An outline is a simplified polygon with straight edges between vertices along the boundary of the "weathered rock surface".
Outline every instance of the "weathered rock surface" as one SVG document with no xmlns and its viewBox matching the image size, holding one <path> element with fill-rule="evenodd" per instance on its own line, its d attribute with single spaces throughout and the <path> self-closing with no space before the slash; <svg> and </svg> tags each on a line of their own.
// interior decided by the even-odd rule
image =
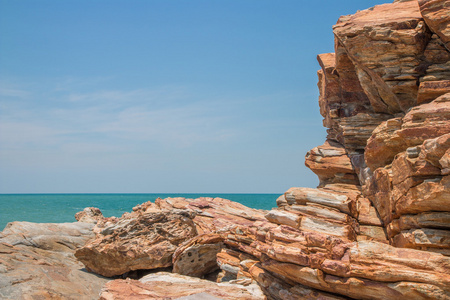
<svg viewBox="0 0 450 300">
<path fill-rule="evenodd" d="M 306 154 L 305 165 L 313 171 L 319 178 L 321 186 L 332 183 L 338 183 L 359 184 L 359 181 L 346 150 L 342 145 L 334 141 L 328 140 L 322 145 L 312 149 Z"/>
<path fill-rule="evenodd" d="M 265 211 L 250 208 L 238 203 L 226 199 L 218 198 L 202 197 L 197 199 L 177 198 L 156 199 L 155 206 L 159 209 L 165 210 L 178 209 L 184 209 L 191 210 L 197 214 L 193 220 L 199 234 L 215 232 L 225 232 L 237 225 L 250 226 L 255 220 L 265 220 L 264 216 Z"/>
<path fill-rule="evenodd" d="M 445 44 L 447 49 L 450 51 L 450 14 L 447 12 L 450 8 L 450 4 L 445 0 L 419 0 L 420 11 L 425 21 L 431 30 L 436 33 Z"/>
<path fill-rule="evenodd" d="M 197 235 L 196 229 L 192 219 L 195 215 L 191 212 L 182 210 L 174 211 L 168 212 L 147 212 L 139 214 L 134 217 L 124 216 L 115 224 L 102 230 L 95 239 L 90 241 L 84 246 L 80 248 L 76 251 L 75 256 L 85 265 L 87 269 L 101 275 L 109 277 L 123 274 L 130 271 L 152 269 L 167 267 L 172 266 L 172 255 L 181 243 Z"/>
<path fill-rule="evenodd" d="M 265 225 L 258 228 L 238 229 L 226 239 L 225 243 L 255 257 L 261 273 L 268 278 L 272 275 L 281 280 L 278 291 L 285 291 L 295 283 L 311 288 L 359 299 L 449 299 L 448 277 L 450 192 L 450 55 L 449 48 L 450 9 L 448 1 L 432 0 L 410 0 L 381 5 L 340 18 L 333 30 L 335 35 L 335 53 L 319 54 L 319 106 L 328 134 L 326 143 L 307 152 L 305 163 L 320 179 L 319 188 L 292 188 L 277 199 L 278 210 L 268 212 L 267 220 L 280 226 L 276 228 Z M 309 243 L 321 236 L 333 237 L 333 246 L 327 248 L 325 240 L 320 246 Z M 301 221 L 318 218 L 313 227 Z M 348 235 L 350 227 L 354 235 Z"/>
<path fill-rule="evenodd" d="M 436 295 L 444 299 L 450 295 L 450 258 L 438 254 L 410 249 L 400 249 L 381 243 L 371 241 L 349 242 L 348 240 L 317 233 L 310 233 L 287 226 L 274 227 L 256 223 L 251 229 L 240 228 L 234 231 L 234 235 L 229 234 L 225 243 L 257 258 L 262 262 L 262 268 L 274 274 L 283 276 L 297 283 L 321 290 L 332 292 L 338 291 L 342 294 L 351 297 L 367 299 L 387 299 L 395 295 L 401 300 L 411 296 L 432 299 Z M 426 291 L 424 295 L 417 292 L 425 287 Z M 376 290 L 380 294 L 375 296 L 371 293 Z"/>
<path fill-rule="evenodd" d="M 372 137 L 368 141 L 365 151 L 365 157 L 367 165 L 373 171 L 392 162 L 396 154 L 402 152 L 411 147 L 421 145 L 425 140 L 438 137 L 450 132 L 450 92 L 439 97 L 435 100 L 429 103 L 414 107 L 402 118 L 395 118 L 384 122 L 374 130 Z"/>
<path fill-rule="evenodd" d="M 92 230 L 93 224 L 81 223 L 44 224 L 24 222 L 11 222 L 0 234 L 0 299 L 97 299 L 100 288 L 109 280 L 86 271 L 81 263 L 77 261 L 73 254 L 76 248 L 81 246 L 90 238 L 94 236 Z"/>
<path fill-rule="evenodd" d="M 416 81 L 421 75 L 421 56 L 431 36 L 430 32 L 423 19 L 416 1 L 379 5 L 369 10 L 360 11 L 353 15 L 341 17 L 333 29 L 338 42 L 344 47 L 347 54 L 354 64 L 359 81 L 370 102 L 374 112 L 392 114 L 405 111 L 417 103 L 417 88 Z"/>
<path fill-rule="evenodd" d="M 318 56 L 318 61 L 322 68 L 318 73 L 319 77 L 319 81 L 318 85 L 320 94 L 319 99 L 320 113 L 324 118 L 323 125 L 328 128 L 328 141 L 334 141 L 345 147 L 342 152 L 353 154 L 356 151 L 363 150 L 373 130 L 384 120 L 388 119 L 389 115 L 385 114 L 375 113 L 367 96 L 361 86 L 357 77 L 355 67 L 345 50 L 338 41 L 336 44 L 336 55 L 333 53 L 322 54 Z M 308 157 L 306 163 L 308 167 Z"/>
<path fill-rule="evenodd" d="M 193 238 L 184 243 L 179 247 L 177 249 L 173 255 L 173 272 L 178 274 L 196 277 L 201 277 L 215 271 L 219 268 L 217 261 L 217 255 L 224 246 L 223 243 L 223 236 L 213 233 L 211 234 L 203 234 Z"/>
<path fill-rule="evenodd" d="M 116 280 L 108 282 L 103 289 L 99 299 L 105 300 L 116 299 L 116 300 L 151 299 L 225 299 L 233 300 L 237 299 L 254 300 L 266 299 L 266 298 L 257 284 L 251 284 L 247 286 L 225 283 L 216 283 L 209 281 L 177 274 L 161 272 L 145 276 L 139 280 Z"/>
<path fill-rule="evenodd" d="M 93 207 L 86 207 L 84 210 L 79 212 L 75 214 L 75 219 L 80 222 L 92 223 L 97 224 L 98 221 L 104 219 L 103 215 L 100 210 L 100 209 Z"/>
<path fill-rule="evenodd" d="M 261 287 L 267 296 L 268 294 L 273 299 L 293 299 L 322 300 L 331 300 L 346 299 L 342 297 L 324 292 L 295 283 L 288 284 L 286 278 L 283 280 L 276 277 L 266 270 L 262 268 L 260 263 L 254 263 L 249 270 L 250 274 Z"/>
<path fill-rule="evenodd" d="M 449 3 L 443 0 L 397 0 L 393 3 L 381 5 L 340 18 L 333 30 L 335 35 L 335 53 L 319 54 L 319 106 L 328 134 L 326 142 L 307 153 L 305 163 L 321 180 L 318 188 L 291 188 L 276 200 L 277 207 L 269 211 L 255 210 L 222 198 L 167 198 L 141 204 L 119 218 L 103 218 L 90 207 L 76 218 L 95 223 L 95 238 L 75 252 L 88 270 L 108 276 L 118 275 L 134 270 L 173 266 L 173 272 L 198 277 L 208 278 L 219 283 L 165 273 L 148 275 L 140 280 L 113 280 L 103 290 L 101 299 L 265 299 L 450 299 L 450 98 Z M 27 247 L 56 248 L 79 243 L 73 240 L 51 242 L 34 237 L 22 239 Z"/>
</svg>

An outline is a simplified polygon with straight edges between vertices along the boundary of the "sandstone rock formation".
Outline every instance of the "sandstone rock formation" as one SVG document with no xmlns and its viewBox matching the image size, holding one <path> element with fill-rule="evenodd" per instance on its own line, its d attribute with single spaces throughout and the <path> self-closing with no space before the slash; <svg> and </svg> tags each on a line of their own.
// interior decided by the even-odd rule
<svg viewBox="0 0 450 300">
<path fill-rule="evenodd" d="M 172 265 L 172 255 L 181 243 L 197 235 L 196 229 L 192 219 L 194 215 L 190 212 L 180 210 L 168 212 L 153 212 L 137 215 L 133 217 L 125 216 L 115 224 L 102 230 L 95 239 L 91 241 L 75 252 L 75 256 L 85 265 L 87 269 L 103 276 L 110 276 L 121 275 L 130 271 L 144 269 L 142 270 L 168 267 Z"/>
<path fill-rule="evenodd" d="M 79 212 L 75 214 L 75 219 L 80 222 L 92 223 L 97 224 L 98 221 L 104 219 L 103 215 L 100 210 L 100 209 L 93 207 L 86 207 L 84 210 Z"/>
<path fill-rule="evenodd" d="M 73 254 L 76 248 L 82 246 L 88 239 L 93 237 L 92 228 L 94 224 L 84 223 L 40 224 L 25 222 L 13 222 L 8 224 L 0 235 L 0 299 L 9 299 L 97 299 L 100 288 L 109 280 L 85 271 L 82 264 L 76 260 Z"/>
<path fill-rule="evenodd" d="M 194 211 L 197 214 L 193 220 L 196 225 L 198 233 L 225 232 L 237 225 L 250 226 L 255 220 L 265 220 L 264 216 L 265 212 L 261 210 L 252 209 L 241 204 L 226 199 L 203 197 L 196 199 L 176 198 L 156 199 L 155 206 L 162 210 L 181 209 L 186 209 Z"/>
<path fill-rule="evenodd" d="M 381 5 L 340 18 L 334 27 L 335 53 L 319 54 L 319 107 L 328 133 L 327 140 L 307 153 L 305 163 L 320 179 L 319 188 L 292 187 L 276 200 L 277 207 L 269 211 L 252 209 L 225 199 L 215 198 L 167 198 L 141 204 L 119 218 L 104 218 L 92 207 L 76 218 L 96 223 L 90 232 L 85 235 L 91 237 L 78 240 L 71 233 L 68 239 L 39 238 L 39 232 L 36 237 L 0 239 L 1 255 L 37 248 L 57 251 L 58 247 L 78 248 L 76 255 L 89 271 L 108 276 L 130 276 L 130 271 L 171 267 L 174 274 L 156 272 L 138 280 L 118 279 L 108 282 L 102 290 L 101 299 L 202 299 L 350 299 L 450 299 L 450 12 L 448 0 L 397 0 L 393 3 Z M 13 270 L 20 259 L 2 264 Z M 9 294 L 14 295 L 12 288 L 15 279 L 6 283 Z M 19 284 L 30 279 L 17 275 Z M 80 282 L 93 275 L 86 273 L 80 277 Z M 16 249 L 21 242 L 25 248 Z"/>
<path fill-rule="evenodd" d="M 219 267 L 218 281 L 239 284 L 257 283 L 269 299 L 450 299 L 450 95 L 449 8 L 447 2 L 438 0 L 423 1 L 410 0 L 381 5 L 341 18 L 333 29 L 335 36 L 335 53 L 319 54 L 319 107 L 329 134 L 325 143 L 307 152 L 305 164 L 320 178 L 319 188 L 291 188 L 277 199 L 277 207 L 267 212 L 250 211 L 223 200 L 187 199 L 159 199 L 150 207 L 161 210 L 185 209 L 197 212 L 193 220 L 200 235 L 183 243 L 173 255 L 174 271 L 195 276 L 203 276 Z"/>
<path fill-rule="evenodd" d="M 196 277 L 202 277 L 217 270 L 219 267 L 217 263 L 217 255 L 223 247 L 223 238 L 220 234 L 214 233 L 209 234 L 203 234 L 193 238 L 184 243 L 179 247 L 177 249 L 173 255 L 173 272 L 178 274 Z"/>
<path fill-rule="evenodd" d="M 200 198 L 196 199 L 176 198 L 158 199 L 153 203 L 147 202 L 133 208 L 133 212 L 124 214 L 120 219 L 105 218 L 99 221 L 93 230 L 97 233 L 94 239 L 76 251 L 75 255 L 89 270 L 104 276 L 115 276 L 124 274 L 130 271 L 155 269 L 174 266 L 174 271 L 183 275 L 202 276 L 217 269 L 215 254 L 220 251 L 222 237 L 217 233 L 226 232 L 237 225 L 250 226 L 255 220 L 264 220 L 264 211 L 249 208 L 229 200 L 218 198 Z"/>
<path fill-rule="evenodd" d="M 191 277 L 170 273 L 161 272 L 145 276 L 139 280 L 114 280 L 106 284 L 101 293 L 100 298 L 102 300 L 152 299 L 156 300 L 165 299 L 169 300 L 172 299 L 209 299 L 213 300 L 217 299 L 230 300 L 240 299 L 247 300 L 257 300 L 266 299 L 258 285 L 252 284 L 247 286 L 224 283 L 216 283 L 209 281 Z"/>
<path fill-rule="evenodd" d="M 272 223 L 281 224 L 280 228 L 271 228 L 264 234 L 262 229 L 238 230 L 224 242 L 254 256 L 260 263 L 261 268 L 272 275 L 320 290 L 341 294 L 355 299 L 449 299 L 448 267 L 450 234 L 449 140 L 450 130 L 450 53 L 448 48 L 450 21 L 448 1 L 418 1 L 411 0 L 382 5 L 348 16 L 341 17 L 334 28 L 335 39 L 335 53 L 319 54 L 319 107 L 329 134 L 326 143 L 307 152 L 305 164 L 320 178 L 319 189 L 291 188 L 277 200 L 278 210 L 270 212 L 266 217 Z M 308 243 L 313 235 L 317 239 L 321 234 L 338 241 L 341 246 L 333 245 L 331 249 L 345 248 L 346 255 L 323 251 L 310 251 Z M 426 271 L 421 268 L 429 264 L 431 256 L 441 261 L 434 267 Z M 432 276 L 429 271 L 438 270 L 438 266 L 446 266 Z M 408 266 L 397 265 L 401 260 L 412 264 Z M 279 230 L 287 232 L 276 240 Z M 422 280 L 414 276 L 428 273 Z M 337 262 L 341 256 L 345 263 Z M 361 262 L 353 264 L 353 258 Z M 318 253 L 323 259 L 315 258 Z"/>
<path fill-rule="evenodd" d="M 421 13 L 427 24 L 432 31 L 436 33 L 446 46 L 446 47 L 450 52 L 450 16 L 448 12 L 449 6 L 448 1 L 444 0 L 419 0 L 419 2 Z"/>
</svg>

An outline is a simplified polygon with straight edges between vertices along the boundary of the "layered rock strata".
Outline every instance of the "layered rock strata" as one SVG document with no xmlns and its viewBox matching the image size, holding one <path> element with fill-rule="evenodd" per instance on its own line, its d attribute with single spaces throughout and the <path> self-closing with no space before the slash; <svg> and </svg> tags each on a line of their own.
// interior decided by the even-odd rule
<svg viewBox="0 0 450 300">
<path fill-rule="evenodd" d="M 133 208 L 132 213 L 125 213 L 121 218 L 100 220 L 92 230 L 97 233 L 95 237 L 76 251 L 75 256 L 85 265 L 87 269 L 98 274 L 109 277 L 121 275 L 131 271 L 140 270 L 150 270 L 174 266 L 174 271 L 181 274 L 200 277 L 217 269 L 215 254 L 221 250 L 221 242 L 223 238 L 220 234 L 238 225 L 249 226 L 255 221 L 264 219 L 263 211 L 252 209 L 226 199 L 205 197 L 196 199 L 176 198 L 157 199 L 155 203 L 147 202 Z"/>
<path fill-rule="evenodd" d="M 75 254 L 89 271 L 108 276 L 137 277 L 140 270 L 154 272 L 170 267 L 175 274 L 157 272 L 138 279 L 118 279 L 108 282 L 102 290 L 101 299 L 217 299 L 450 299 L 450 95 L 449 6 L 446 0 L 400 0 L 341 17 L 333 29 L 335 36 L 335 53 L 319 54 L 319 107 L 328 133 L 327 140 L 307 153 L 305 164 L 320 178 L 319 188 L 293 187 L 276 200 L 277 207 L 269 211 L 255 210 L 221 198 L 167 198 L 141 204 L 119 218 L 103 218 L 97 209 L 89 208 L 76 216 L 80 219 L 97 224 L 88 226 L 90 240 L 64 240 L 50 246 L 50 250 L 63 244 L 78 248 Z M 48 247 L 37 238 L 22 239 L 25 247 Z M 0 238 L 3 253 L 11 254 L 17 245 Z M 19 284 L 29 280 L 21 277 Z M 78 289 L 76 285 L 67 295 Z M 46 290 L 35 288 L 40 293 Z"/>
<path fill-rule="evenodd" d="M 75 256 L 85 265 L 88 270 L 104 276 L 110 276 L 121 275 L 130 271 L 162 268 L 172 266 L 172 255 L 181 243 L 197 235 L 196 229 L 192 219 L 193 216 L 191 212 L 183 211 L 172 211 L 170 212 L 152 212 L 131 217 L 126 216 L 113 225 L 104 229 L 97 235 L 96 239 L 91 241 L 76 251 Z"/>
<path fill-rule="evenodd" d="M 320 178 L 319 189 L 291 188 L 277 200 L 278 210 L 267 217 L 270 221 L 297 229 L 304 234 L 323 234 L 346 241 L 349 256 L 345 255 L 345 266 L 333 261 L 331 269 L 319 264 L 315 266 L 283 259 L 274 246 L 260 258 L 262 268 L 276 275 L 317 289 L 342 294 L 352 298 L 365 299 L 411 298 L 416 299 L 449 299 L 448 264 L 450 233 L 449 139 L 450 133 L 450 53 L 448 47 L 450 20 L 449 8 L 447 1 L 397 1 L 340 18 L 334 29 L 335 39 L 335 53 L 319 55 L 319 105 L 328 134 L 326 143 L 307 152 L 305 164 Z M 427 265 L 431 256 L 442 261 L 438 265 L 446 267 L 427 280 L 405 276 L 413 270 L 427 274 L 420 266 Z M 363 248 L 365 271 L 354 275 L 349 273 L 363 268 L 352 264 L 352 253 L 356 253 Z M 255 254 L 266 246 L 243 243 L 240 250 Z M 401 271 L 404 267 L 396 264 L 388 267 L 391 262 L 410 260 L 409 271 Z M 386 278 L 375 276 L 377 264 L 384 267 Z M 307 221 L 314 218 L 314 227 Z M 441 280 L 436 277 L 442 270 Z M 313 254 L 305 254 L 310 260 Z M 327 257 L 322 263 L 330 261 Z"/>
<path fill-rule="evenodd" d="M 132 279 L 109 281 L 102 290 L 100 297 L 101 300 L 107 300 L 114 299 L 118 300 L 139 299 L 160 300 L 181 299 L 190 300 L 188 299 L 233 300 L 237 299 L 250 300 L 257 300 L 264 299 L 265 297 L 258 285 L 254 283 L 246 286 L 226 283 L 216 283 L 209 281 L 191 277 L 170 273 L 161 272 L 145 276 L 138 280 L 130 280 Z"/>
<path fill-rule="evenodd" d="M 218 281 L 239 284 L 257 283 L 268 299 L 450 299 L 450 195 L 449 191 L 450 157 L 450 53 L 448 49 L 449 9 L 445 1 L 419 1 L 411 0 L 382 5 L 341 18 L 333 29 L 335 36 L 335 53 L 319 54 L 319 107 L 329 134 L 326 143 L 307 152 L 305 164 L 320 178 L 319 188 L 291 188 L 277 199 L 277 207 L 266 213 L 222 208 L 223 201 L 206 201 L 202 199 L 158 199 L 154 206 L 161 210 L 185 209 L 197 212 L 193 220 L 200 235 L 184 242 L 173 254 L 174 271 L 200 277 L 219 268 Z"/>
</svg>

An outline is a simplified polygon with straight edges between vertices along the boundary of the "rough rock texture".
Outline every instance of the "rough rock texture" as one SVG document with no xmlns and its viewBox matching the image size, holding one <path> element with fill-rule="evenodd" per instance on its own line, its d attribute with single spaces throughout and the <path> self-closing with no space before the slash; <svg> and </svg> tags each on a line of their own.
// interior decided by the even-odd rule
<svg viewBox="0 0 450 300">
<path fill-rule="evenodd" d="M 271 211 L 266 216 L 271 223 L 280 224 L 278 228 L 267 225 L 245 229 L 241 227 L 226 239 L 225 243 L 255 257 L 262 272 L 281 279 L 278 292 L 286 290 L 296 284 L 357 299 L 450 299 L 448 266 L 450 253 L 450 113 L 450 5 L 448 1 L 432 0 L 410 0 L 381 5 L 349 16 L 343 16 L 333 28 L 335 36 L 335 53 L 319 54 L 319 107 L 329 134 L 326 143 L 313 149 L 306 154 L 305 163 L 320 179 L 319 188 L 292 188 L 277 199 L 278 210 Z M 330 242 L 310 243 L 321 236 Z"/>
<path fill-rule="evenodd" d="M 269 211 L 255 210 L 222 198 L 167 198 L 141 204 L 119 218 L 99 218 L 93 230 L 97 237 L 76 251 L 76 255 L 90 271 L 109 276 L 118 275 L 134 270 L 173 267 L 173 272 L 210 279 L 219 283 L 165 273 L 156 273 L 138 280 L 115 280 L 108 283 L 103 290 L 101 299 L 265 299 L 450 299 L 450 101 L 449 0 L 397 0 L 393 3 L 381 5 L 340 18 L 333 30 L 335 35 L 335 53 L 319 54 L 319 108 L 328 132 L 327 141 L 307 153 L 305 163 L 320 179 L 319 188 L 292 187 L 276 200 L 277 207 Z"/>
<path fill-rule="evenodd" d="M 217 268 L 215 260 L 215 253 L 219 252 L 221 248 L 220 241 L 221 237 L 214 233 L 224 232 L 237 225 L 249 226 L 256 220 L 264 220 L 264 211 L 252 209 L 226 199 L 205 197 L 196 199 L 176 198 L 156 199 L 155 203 L 147 202 L 133 208 L 133 212 L 124 214 L 120 219 L 105 218 L 100 220 L 94 230 L 97 234 L 96 239 L 91 241 L 75 253 L 76 257 L 91 271 L 108 277 L 119 275 L 135 270 L 146 270 L 174 266 L 174 271 L 181 274 L 201 277 Z M 173 256 L 178 247 L 185 241 L 187 242 Z M 193 240 L 189 240 L 198 234 L 204 234 Z M 190 265 L 185 266 L 189 258 Z"/>
<path fill-rule="evenodd" d="M 92 240 L 83 247 L 76 251 L 75 256 L 85 265 L 87 269 L 101 275 L 111 277 L 109 276 L 121 275 L 130 271 L 144 269 L 154 269 L 172 266 L 172 255 L 181 243 L 197 235 L 196 229 L 192 219 L 195 215 L 191 212 L 182 210 L 174 211 L 168 212 L 148 212 L 137 214 L 132 217 L 126 215 L 120 219 L 116 224 L 105 228 L 97 235 L 96 239 Z"/>
<path fill-rule="evenodd" d="M 156 199 L 155 206 L 162 210 L 181 209 L 191 210 L 197 214 L 193 220 L 199 234 L 215 232 L 224 232 L 238 225 L 250 226 L 255 220 L 264 220 L 265 211 L 250 208 L 238 203 L 226 199 L 218 198 L 201 197 L 196 199 L 176 198 Z"/>
<path fill-rule="evenodd" d="M 303 285 L 311 288 L 339 294 L 358 299 L 407 299 L 411 297 L 415 299 L 445 299 L 450 296 L 450 258 L 439 254 L 409 249 L 402 249 L 377 242 L 369 241 L 351 242 L 342 238 L 295 229 L 289 226 L 273 226 L 273 224 L 255 224 L 254 228 L 238 228 L 224 240 L 226 244 L 250 255 L 261 261 L 261 267 L 275 276 L 289 279 L 289 282 Z"/>
<path fill-rule="evenodd" d="M 425 140 L 441 136 L 450 132 L 450 92 L 441 96 L 429 103 L 412 108 L 404 117 L 394 118 L 384 122 L 376 128 L 368 142 L 365 152 L 365 157 L 367 165 L 370 169 L 375 171 L 378 168 L 390 164 L 398 153 L 402 152 L 411 147 L 421 145 Z"/>
<path fill-rule="evenodd" d="M 444 0 L 419 0 L 420 11 L 427 24 L 432 31 L 437 34 L 444 43 L 449 51 L 450 49 L 450 15 L 447 11 L 450 9 L 450 5 L 448 1 Z"/>
<path fill-rule="evenodd" d="M 75 259 L 73 254 L 76 248 L 82 246 L 88 239 L 93 237 L 92 224 L 84 223 L 40 224 L 25 222 L 13 222 L 8 224 L 0 234 L 0 299 L 97 299 L 100 288 L 109 280 L 83 270 L 83 265 Z"/>
<path fill-rule="evenodd" d="M 417 103 L 417 88 L 416 81 L 421 75 L 421 56 L 431 36 L 430 31 L 423 20 L 417 1 L 388 4 L 376 6 L 372 9 L 362 11 L 350 16 L 341 17 L 333 29 L 338 43 L 343 46 L 348 56 L 353 62 L 359 81 L 369 100 L 374 112 L 391 114 L 405 111 Z"/>
<path fill-rule="evenodd" d="M 98 221 L 104 219 L 103 215 L 100 210 L 100 209 L 93 207 L 86 207 L 84 210 L 79 212 L 75 214 L 75 219 L 80 222 L 92 223 L 97 224 Z"/>
<path fill-rule="evenodd" d="M 219 268 L 217 261 L 217 255 L 223 247 L 223 237 L 219 234 L 212 233 L 214 234 L 203 234 L 189 240 L 180 246 L 173 255 L 173 272 L 178 274 L 199 277 L 206 275 L 213 272 Z"/>
<path fill-rule="evenodd" d="M 217 283 L 192 277 L 169 273 L 161 272 L 145 276 L 139 280 L 116 280 L 108 282 L 103 289 L 99 299 L 105 300 L 116 299 L 116 300 L 151 299 L 213 299 L 225 299 L 233 300 L 237 299 L 252 300 L 259 300 L 266 299 L 258 285 L 252 284 L 247 286 L 225 283 Z"/>
<path fill-rule="evenodd" d="M 305 165 L 313 171 L 319 178 L 321 186 L 331 183 L 342 183 L 359 184 L 359 180 L 345 148 L 340 144 L 331 140 L 327 140 L 324 144 L 312 149 L 306 154 Z"/>
</svg>

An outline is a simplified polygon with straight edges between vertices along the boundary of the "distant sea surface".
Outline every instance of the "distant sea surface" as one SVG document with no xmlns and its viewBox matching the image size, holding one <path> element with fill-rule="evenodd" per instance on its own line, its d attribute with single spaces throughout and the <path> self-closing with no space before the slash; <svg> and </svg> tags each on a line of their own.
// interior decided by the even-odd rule
<svg viewBox="0 0 450 300">
<path fill-rule="evenodd" d="M 264 209 L 268 210 L 276 206 L 276 200 L 281 194 L 0 194 L 0 232 L 9 222 L 16 221 L 25 221 L 41 223 L 52 223 L 75 222 L 74 214 L 88 207 L 96 207 L 100 209 L 105 217 L 115 216 L 119 217 L 125 212 L 131 212 L 133 207 L 139 204 L 149 201 L 154 202 L 156 198 L 179 197 L 191 198 L 208 197 L 218 197 L 228 199 L 242 204 L 251 208 Z"/>
</svg>

